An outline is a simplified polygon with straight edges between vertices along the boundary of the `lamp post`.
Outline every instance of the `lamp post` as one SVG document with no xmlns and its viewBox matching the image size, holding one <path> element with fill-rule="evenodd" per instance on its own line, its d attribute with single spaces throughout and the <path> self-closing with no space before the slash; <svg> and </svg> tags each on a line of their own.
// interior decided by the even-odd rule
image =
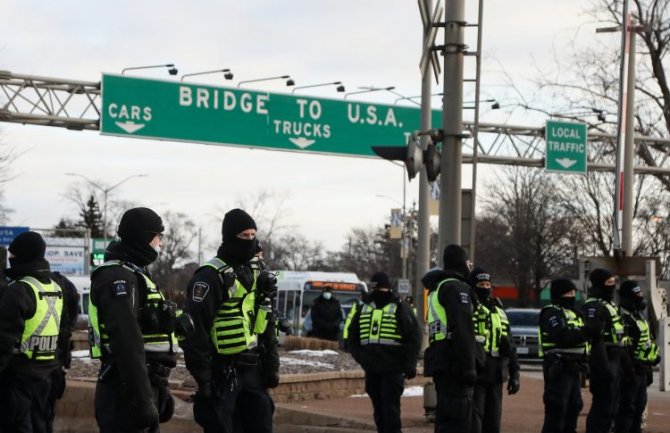
<svg viewBox="0 0 670 433">
<path fill-rule="evenodd" d="M 175 66 L 174 64 L 170 63 L 171 64 L 152 65 L 148 66 L 128 67 L 123 69 L 122 72 L 122 76 L 126 71 L 133 70 L 144 69 L 161 68 L 165 67 L 169 68 L 168 73 L 173 76 L 178 74 L 178 70 Z"/>
<path fill-rule="evenodd" d="M 199 72 L 186 74 L 182 75 L 181 80 L 179 80 L 183 82 L 185 77 L 193 76 L 209 74 L 218 73 L 223 73 L 226 80 L 231 80 L 234 76 L 230 69 L 226 68 L 223 69 L 221 69 Z"/>
<path fill-rule="evenodd" d="M 289 76 L 291 75 L 280 75 L 282 76 L 277 76 L 262 78 L 247 80 L 240 81 L 237 85 L 238 89 L 243 84 L 254 82 L 266 81 L 278 79 L 286 79 L 286 86 L 292 86 L 295 84 L 294 80 Z"/>
<path fill-rule="evenodd" d="M 309 85 L 294 87 L 291 91 L 293 94 L 296 90 L 301 89 L 318 87 L 330 85 L 335 85 L 337 86 L 336 90 L 338 91 L 336 92 L 344 92 L 345 88 L 340 81 L 337 81 L 333 82 L 325 83 Z"/>
<path fill-rule="evenodd" d="M 412 100 L 419 98 L 423 98 L 423 95 L 414 95 L 416 96 L 405 97 L 405 96 L 397 98 L 394 102 L 394 105 L 397 105 L 398 102 L 402 100 L 407 100 L 411 102 L 416 103 L 416 102 Z M 442 96 L 443 94 L 441 91 L 440 93 L 436 93 L 428 95 L 431 97 L 438 96 Z M 417 104 L 420 105 L 422 104 Z"/>
<path fill-rule="evenodd" d="M 368 86 L 370 87 L 359 87 L 359 89 L 364 89 L 362 90 L 346 93 L 344 96 L 345 100 L 349 95 L 358 94 L 371 92 L 380 91 L 391 91 L 396 88 L 394 87 L 396 86 L 392 86 L 377 88 L 379 87 Z M 394 93 L 396 92 L 391 92 Z"/>
<path fill-rule="evenodd" d="M 103 193 L 103 237 L 106 244 L 107 238 L 107 202 L 108 194 L 115 189 L 120 186 L 124 183 L 134 178 L 139 177 L 146 177 L 146 174 L 137 174 L 131 175 L 127 177 L 110 187 L 104 187 L 87 177 L 81 174 L 77 173 L 66 173 L 67 176 L 73 176 L 80 177 L 87 181 L 90 185 L 94 187 Z"/>
</svg>

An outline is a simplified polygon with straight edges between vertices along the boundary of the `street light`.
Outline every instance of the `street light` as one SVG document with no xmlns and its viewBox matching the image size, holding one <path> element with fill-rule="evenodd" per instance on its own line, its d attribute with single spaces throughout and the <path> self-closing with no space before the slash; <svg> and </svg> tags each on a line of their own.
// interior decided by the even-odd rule
<svg viewBox="0 0 670 433">
<path fill-rule="evenodd" d="M 391 86 L 380 88 L 379 88 L 371 86 L 367 87 L 359 87 L 359 89 L 364 89 L 358 91 L 346 93 L 344 96 L 345 100 L 349 95 L 364 93 L 379 91 L 391 91 L 396 88 L 394 87 L 396 86 Z M 398 94 L 394 92 L 393 92 L 391 93 Z M 399 95 L 402 96 L 404 95 Z"/>
<path fill-rule="evenodd" d="M 87 181 L 90 185 L 94 187 L 103 193 L 103 237 L 106 244 L 107 238 L 107 199 L 110 192 L 131 179 L 138 177 L 146 177 L 146 174 L 138 174 L 132 175 L 127 177 L 110 187 L 104 187 L 87 177 L 81 174 L 77 173 L 64 173 L 68 176 L 73 176 L 80 177 Z"/>
<path fill-rule="evenodd" d="M 146 69 L 157 68 L 161 68 L 166 67 L 171 69 L 168 69 L 168 73 L 173 76 L 178 74 L 178 69 L 174 66 L 176 65 L 169 63 L 171 64 L 154 65 L 148 66 L 128 67 L 123 69 L 122 72 L 122 76 L 126 71 L 131 70 Z"/>
<path fill-rule="evenodd" d="M 240 81 L 237 85 L 238 88 L 243 84 L 254 82 L 265 81 L 279 79 L 286 79 L 286 86 L 293 86 L 295 83 L 293 79 L 291 79 L 290 75 L 281 75 L 283 76 L 278 76 L 263 78 L 248 80 Z"/>
<path fill-rule="evenodd" d="M 337 92 L 344 92 L 345 88 L 340 81 L 336 81 L 334 82 L 333 82 L 318 84 L 302 86 L 294 87 L 291 92 L 292 93 L 299 89 L 318 87 L 330 85 L 337 85 L 337 89 L 336 87 Z"/>
<path fill-rule="evenodd" d="M 192 76 L 209 74 L 216 73 L 223 73 L 226 80 L 231 80 L 233 77 L 233 73 L 227 68 L 223 68 L 225 69 L 220 69 L 208 71 L 193 73 L 186 74 L 182 75 L 181 80 L 183 82 L 185 77 Z"/>
<path fill-rule="evenodd" d="M 492 103 L 490 108 L 494 110 L 500 109 L 501 107 L 500 103 L 495 99 L 493 98 L 488 98 L 490 99 L 479 100 L 479 102 L 483 102 Z M 476 107 L 474 106 L 463 106 L 463 109 L 473 109 Z M 477 102 L 475 101 L 464 101 L 463 104 L 471 103 L 473 104 Z"/>
<path fill-rule="evenodd" d="M 412 102 L 416 102 L 412 100 L 415 99 L 420 98 L 423 96 L 421 95 L 415 95 L 417 96 L 405 97 L 401 97 L 397 99 L 394 101 L 394 105 L 397 105 L 398 102 L 402 100 L 408 100 Z M 443 95 L 443 91 L 439 93 L 432 94 L 429 96 L 441 96 Z"/>
</svg>

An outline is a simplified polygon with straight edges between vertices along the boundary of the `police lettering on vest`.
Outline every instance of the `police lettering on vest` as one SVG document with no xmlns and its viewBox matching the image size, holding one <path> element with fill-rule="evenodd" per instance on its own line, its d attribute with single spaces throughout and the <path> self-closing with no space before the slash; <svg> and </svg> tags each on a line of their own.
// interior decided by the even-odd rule
<svg viewBox="0 0 670 433">
<path fill-rule="evenodd" d="M 21 338 L 14 353 L 21 353 L 32 360 L 47 361 L 55 359 L 55 355 L 63 306 L 63 296 L 62 289 L 53 281 L 46 285 L 33 277 L 25 277 L 19 280 L 31 287 L 35 296 L 36 304 L 35 314 L 24 322 L 24 330 Z"/>
</svg>

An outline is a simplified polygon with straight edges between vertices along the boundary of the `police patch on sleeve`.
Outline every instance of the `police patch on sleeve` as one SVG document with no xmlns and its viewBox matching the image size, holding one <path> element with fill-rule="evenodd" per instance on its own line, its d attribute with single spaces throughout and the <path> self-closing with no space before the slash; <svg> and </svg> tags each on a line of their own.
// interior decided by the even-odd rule
<svg viewBox="0 0 670 433">
<path fill-rule="evenodd" d="M 198 282 L 194 283 L 192 293 L 192 298 L 194 302 L 202 302 L 205 298 L 209 290 L 209 286 L 206 282 Z"/>
<path fill-rule="evenodd" d="M 462 303 L 467 304 L 470 302 L 469 295 L 468 293 L 464 292 L 460 292 L 459 295 L 459 301 Z"/>
<path fill-rule="evenodd" d="M 112 292 L 115 297 L 123 297 L 127 296 L 130 292 L 130 284 L 127 280 L 123 279 L 124 280 L 115 280 L 112 285 Z"/>
</svg>

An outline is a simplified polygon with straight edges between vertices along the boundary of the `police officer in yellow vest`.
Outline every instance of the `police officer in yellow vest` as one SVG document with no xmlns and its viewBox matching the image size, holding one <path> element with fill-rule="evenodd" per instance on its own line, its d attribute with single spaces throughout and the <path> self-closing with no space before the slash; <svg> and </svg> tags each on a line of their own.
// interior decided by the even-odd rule
<svg viewBox="0 0 670 433">
<path fill-rule="evenodd" d="M 640 433 L 642 426 L 642 418 L 647 402 L 647 388 L 653 381 L 653 373 L 652 368 L 661 361 L 658 347 L 654 341 L 654 334 L 644 316 L 646 305 L 644 293 L 635 280 L 629 280 L 621 283 L 619 293 L 620 305 L 624 323 L 630 340 L 629 351 L 628 355 L 632 360 L 633 371 L 622 378 L 621 395 L 614 428 L 614 433 Z"/>
<path fill-rule="evenodd" d="M 352 355 L 365 371 L 365 389 L 372 402 L 374 419 L 378 433 L 401 433 L 401 396 L 404 390 L 404 378 L 411 379 L 416 376 L 416 365 L 420 344 L 419 330 L 411 309 L 392 292 L 389 278 L 384 272 L 377 272 L 372 276 L 370 285 L 374 289 L 366 298 L 363 304 L 358 307 L 349 327 L 349 347 Z"/>
<path fill-rule="evenodd" d="M 435 416 L 435 433 L 469 433 L 471 423 L 473 390 L 476 380 L 476 359 L 483 357 L 483 350 L 476 347 L 473 323 L 473 313 L 477 302 L 471 288 L 467 283 L 467 278 L 470 271 L 470 263 L 466 253 L 459 245 L 448 245 L 443 252 L 444 269 L 433 269 L 422 277 L 423 285 L 429 290 L 428 309 L 429 347 L 425 350 L 424 363 L 424 375 L 433 377 L 437 394 L 437 406 Z"/>
<path fill-rule="evenodd" d="M 5 272 L 13 281 L 3 289 L 0 299 L 0 432 L 25 433 L 46 433 L 48 428 L 47 422 L 49 414 L 48 401 L 51 385 L 50 375 L 60 367 L 56 354 L 63 306 L 62 290 L 50 277 L 50 267 L 44 256 L 47 245 L 37 232 L 28 231 L 20 234 L 9 245 L 9 255 L 10 268 Z"/>
<path fill-rule="evenodd" d="M 193 318 L 195 329 L 193 335 L 181 341 L 187 368 L 198 383 L 198 390 L 194 398 L 194 419 L 207 432 L 241 432 L 272 433 L 273 402 L 267 390 L 277 386 L 279 361 L 274 320 L 269 303 L 276 290 L 276 279 L 270 278 L 267 270 L 262 270 L 254 256 L 257 250 L 256 224 L 252 217 L 241 209 L 233 209 L 224 216 L 222 227 L 223 241 L 215 256 L 197 270 L 188 285 L 185 311 Z"/>
<path fill-rule="evenodd" d="M 602 332 L 591 340 L 591 352 L 589 361 L 590 373 L 589 387 L 592 395 L 592 404 L 586 420 L 586 433 L 609 433 L 613 424 L 619 398 L 622 369 L 622 361 L 626 360 L 628 339 L 625 334 L 624 326 L 619 307 L 612 302 L 616 285 L 615 276 L 605 269 L 595 269 L 589 275 L 591 285 L 589 289 L 589 296 L 582 308 L 586 323 L 602 328 Z"/>
<path fill-rule="evenodd" d="M 117 230 L 119 240 L 111 241 L 105 252 L 105 262 L 92 273 L 89 307 L 89 337 L 92 357 L 101 359 L 95 397 L 95 416 L 101 432 L 157 432 L 159 422 L 166 422 L 171 418 L 174 406 L 167 381 L 170 371 L 176 364 L 175 354 L 177 346 L 173 333 L 175 324 L 175 314 L 173 304 L 166 302 L 146 267 L 157 259 L 162 244 L 161 237 L 164 229 L 162 219 L 151 209 L 139 207 L 128 210 L 123 214 Z"/>
<path fill-rule="evenodd" d="M 518 392 L 520 387 L 519 376 L 520 368 L 510 331 L 509 322 L 498 298 L 492 296 L 491 275 L 478 266 L 470 274 L 469 280 L 479 300 L 478 306 L 474 315 L 474 324 L 476 336 L 480 338 L 486 357 L 484 364 L 478 372 L 477 383 L 474 388 L 472 433 L 499 433 L 502 411 L 502 383 L 507 380 L 507 391 L 510 395 Z"/>
<path fill-rule="evenodd" d="M 576 288 L 573 282 L 567 278 L 560 278 L 552 281 L 550 287 L 551 304 L 544 307 L 540 313 L 539 341 L 540 345 L 540 356 L 543 360 L 544 394 L 545 414 L 542 433 L 572 433 L 576 431 L 577 419 L 583 407 L 580 374 L 586 367 L 589 337 L 600 332 L 600 328 L 586 327 L 581 314 L 575 310 Z"/>
</svg>

